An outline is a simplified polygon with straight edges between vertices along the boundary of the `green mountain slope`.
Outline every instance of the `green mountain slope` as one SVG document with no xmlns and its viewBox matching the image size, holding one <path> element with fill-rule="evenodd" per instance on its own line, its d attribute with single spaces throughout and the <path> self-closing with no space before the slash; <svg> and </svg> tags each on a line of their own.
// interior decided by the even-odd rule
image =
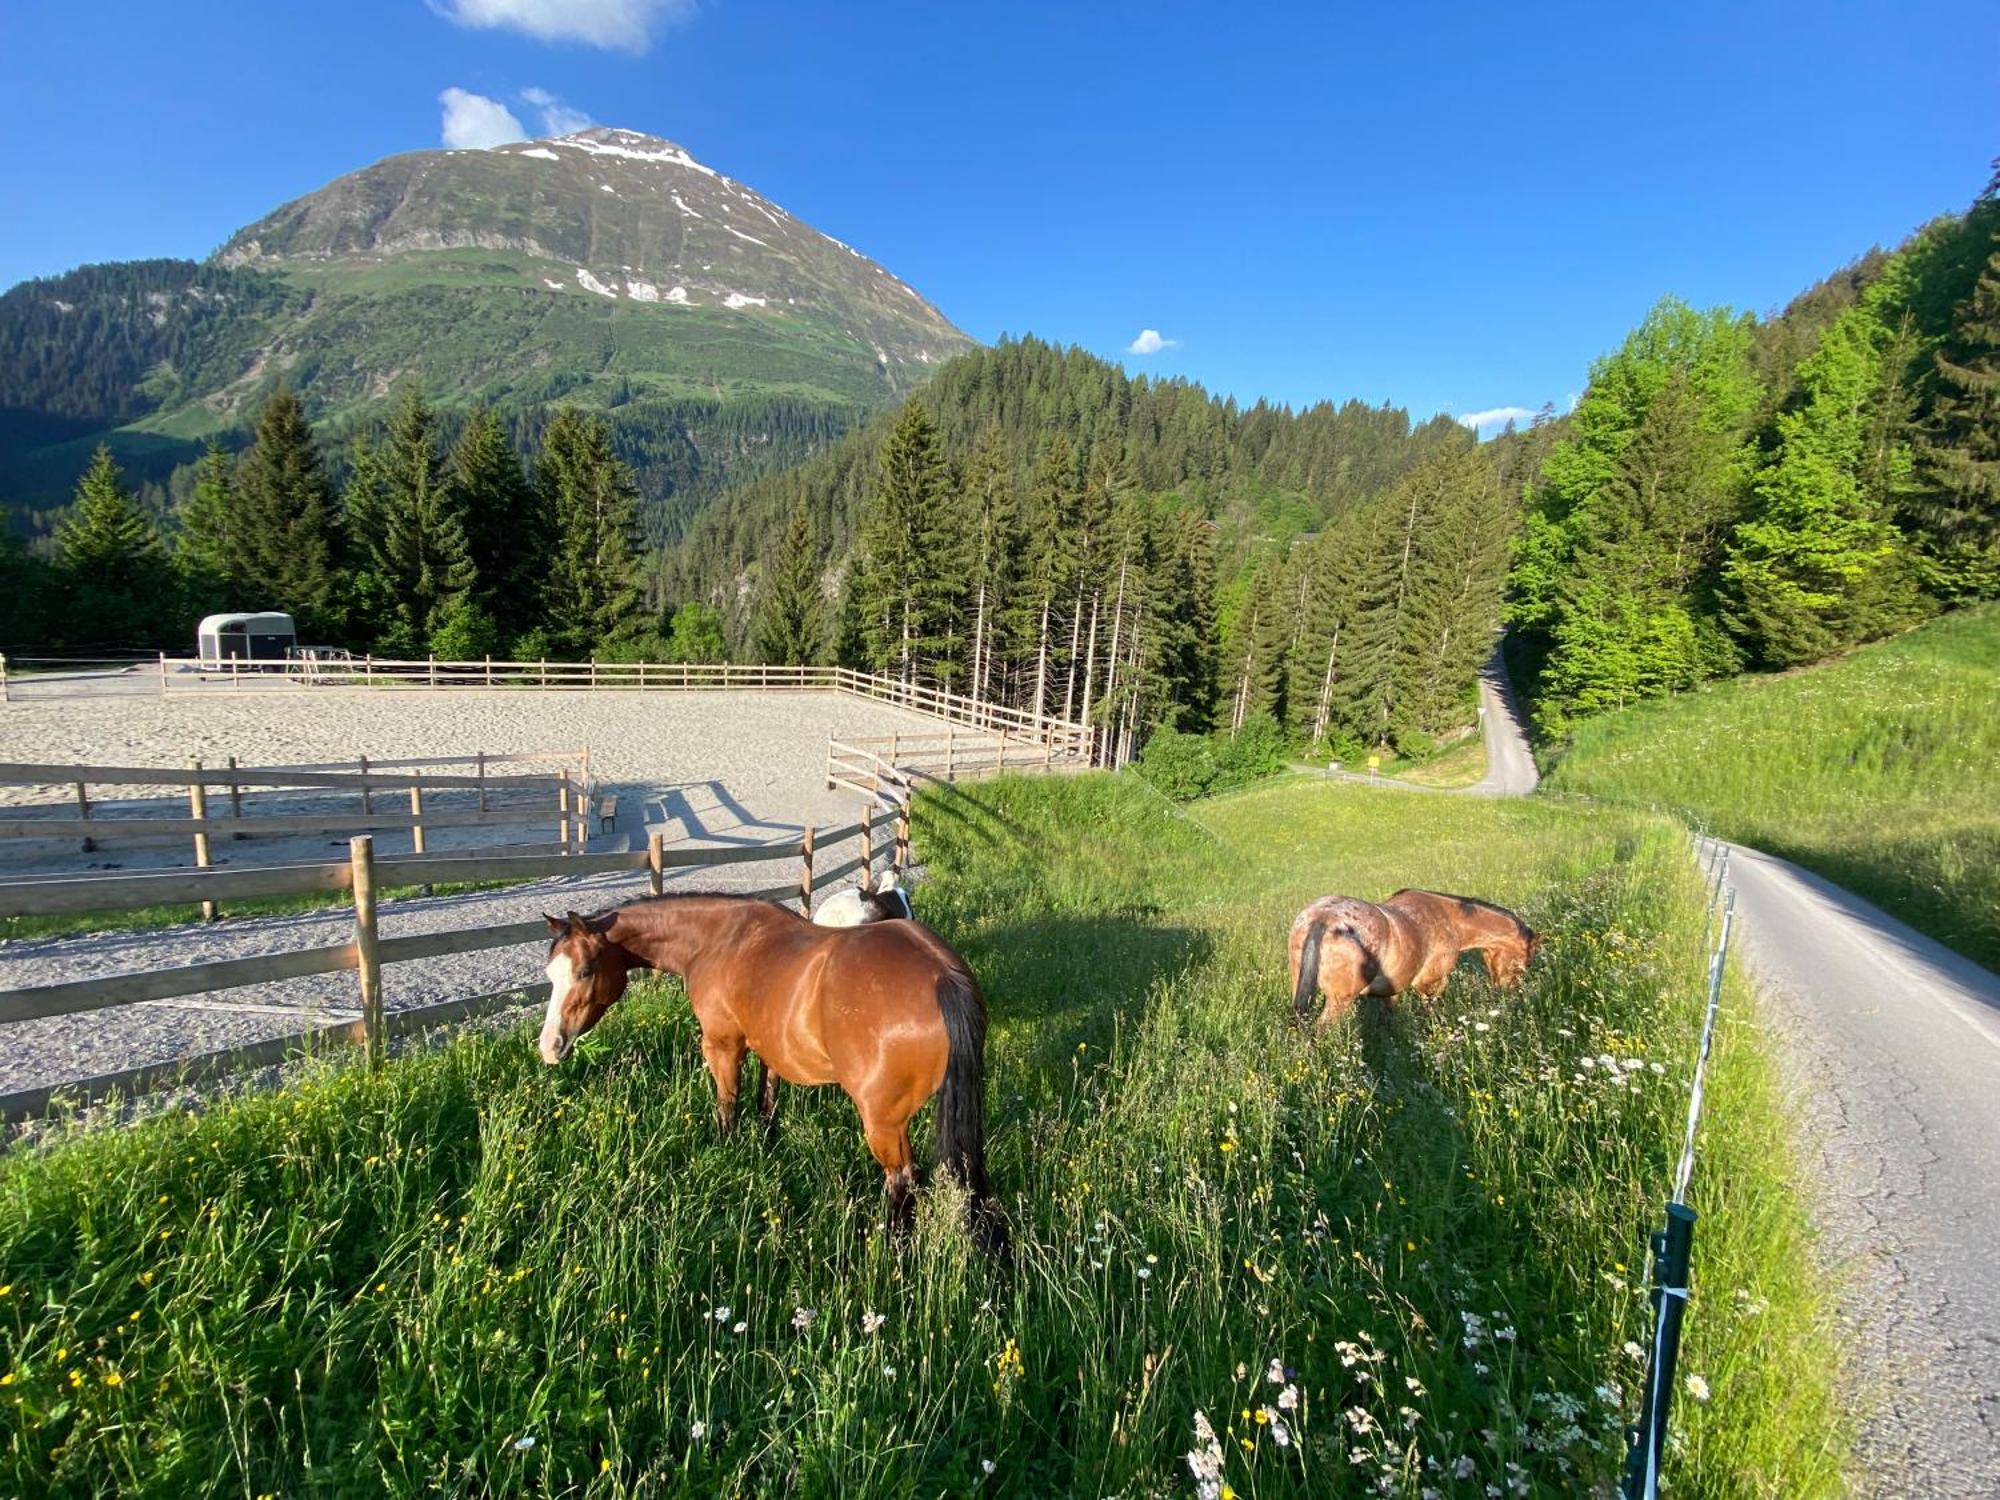
<svg viewBox="0 0 2000 1500">
<path fill-rule="evenodd" d="M 572 136 L 481 151 L 427 151 L 391 158 L 331 183 L 238 232 L 209 263 L 149 262 L 93 267 L 16 287 L 0 299 L 0 502 L 32 509 L 62 503 L 81 452 L 105 436 L 139 478 L 159 480 L 208 433 L 235 430 L 279 378 L 296 385 L 321 428 L 336 433 L 378 411 L 397 382 L 413 379 L 446 410 L 489 402 L 517 421 L 558 400 L 604 409 L 643 480 L 655 533 L 669 536 L 727 480 L 796 462 L 972 344 L 906 283 L 665 140 L 595 128 Z"/>
<path fill-rule="evenodd" d="M 1782 675 L 1749 676 L 1583 722 L 1549 777 L 1548 786 L 1631 803 L 1664 805 L 1688 811 L 1716 832 L 1798 861 L 1878 903 L 1990 967 L 2000 967 L 2000 722 L 2000 605 L 1956 613 L 1823 666 Z"/>
</svg>

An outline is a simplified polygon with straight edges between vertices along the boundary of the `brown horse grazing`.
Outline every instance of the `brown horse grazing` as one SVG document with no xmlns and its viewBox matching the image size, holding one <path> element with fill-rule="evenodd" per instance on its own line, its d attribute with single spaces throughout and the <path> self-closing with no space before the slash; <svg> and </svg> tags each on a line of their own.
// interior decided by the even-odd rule
<svg viewBox="0 0 2000 1500">
<path fill-rule="evenodd" d="M 1005 1248 L 1005 1229 L 987 1180 L 984 1157 L 983 1083 L 986 1013 L 978 985 L 961 958 L 930 930 L 910 920 L 846 928 L 823 928 L 765 901 L 740 896 L 688 894 L 645 899 L 587 917 L 546 918 L 554 935 L 547 955 L 551 994 L 538 1044 L 544 1062 L 555 1066 L 624 993 L 631 969 L 655 969 L 681 977 L 702 1032 L 702 1050 L 716 1087 L 721 1130 L 733 1131 L 745 1051 L 760 1058 L 759 1114 L 768 1127 L 774 1120 L 779 1079 L 802 1085 L 838 1084 L 855 1103 L 869 1148 L 883 1168 L 893 1224 L 908 1226 L 917 1182 L 908 1122 L 933 1094 L 940 1095 L 934 1123 L 937 1159 L 970 1193 L 969 1227 L 990 1250 Z"/>
<path fill-rule="evenodd" d="M 1463 952 L 1479 949 L 1493 982 L 1507 988 L 1518 986 L 1539 946 L 1539 936 L 1513 913 L 1478 899 L 1404 888 L 1379 904 L 1338 896 L 1321 897 L 1299 914 L 1290 930 L 1289 949 L 1294 1008 L 1301 1021 L 1310 1018 L 1316 991 L 1325 999 L 1317 1024 L 1323 1029 L 1348 1013 L 1363 994 L 1388 1000 L 1410 988 L 1427 1000 L 1439 995 Z"/>
</svg>

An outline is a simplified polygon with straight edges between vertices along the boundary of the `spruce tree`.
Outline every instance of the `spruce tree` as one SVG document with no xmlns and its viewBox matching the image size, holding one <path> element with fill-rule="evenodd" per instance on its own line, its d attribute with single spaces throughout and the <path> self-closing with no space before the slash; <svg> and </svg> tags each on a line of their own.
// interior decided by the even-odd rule
<svg viewBox="0 0 2000 1500">
<path fill-rule="evenodd" d="M 963 580 L 945 576 L 946 563 L 933 546 L 944 506 L 946 474 L 935 428 L 920 403 L 907 402 L 881 449 L 874 497 L 861 534 L 857 584 L 863 627 L 871 664 L 910 683 L 922 667 L 947 645 L 947 605 Z"/>
<path fill-rule="evenodd" d="M 397 634 L 419 650 L 428 649 L 429 638 L 459 599 L 471 589 L 476 576 L 456 492 L 446 484 L 438 452 L 435 416 L 414 386 L 407 389 L 372 459 L 380 484 L 380 524 L 364 539 L 372 572 L 388 584 L 396 604 Z"/>
<path fill-rule="evenodd" d="M 303 634 L 313 635 L 339 622 L 335 608 L 334 521 L 332 498 L 314 439 L 297 396 L 281 384 L 263 405 L 253 441 L 240 460 L 236 476 L 239 528 L 233 544 L 237 561 L 232 571 L 257 598 L 244 601 L 242 607 L 279 609 L 293 615 Z"/>
<path fill-rule="evenodd" d="M 1010 466 L 996 425 L 986 425 L 969 461 L 962 484 L 961 525 L 966 538 L 969 569 L 966 585 L 971 616 L 966 692 L 983 702 L 991 699 L 997 679 L 996 660 L 1006 649 L 1005 609 L 1018 563 L 1018 522 Z"/>
<path fill-rule="evenodd" d="M 1951 602 L 2000 595 L 2000 220 L 1996 220 L 1988 242 L 1990 251 L 1969 296 L 1955 313 L 1951 333 L 1934 355 L 1934 402 L 1918 454 L 1921 488 L 1911 508 L 1922 527 L 1926 584 L 1940 597 Z M 1982 199 L 1987 206 L 2000 201 L 2000 174 Z"/>
<path fill-rule="evenodd" d="M 137 504 L 107 446 L 99 445 L 78 485 L 71 508 L 58 523 L 55 534 L 61 571 L 74 601 L 73 615 L 77 637 L 93 643 L 150 644 L 163 639 L 176 610 L 171 578 L 158 530 Z"/>
<path fill-rule="evenodd" d="M 1895 609 L 1889 572 L 1913 582 L 1902 554 L 1904 541 L 1889 520 L 1891 496 L 1868 487 L 1899 488 L 1909 465 L 1905 446 L 1891 442 L 1886 453 L 1870 453 L 1870 412 L 1885 383 L 1881 350 L 1889 337 L 1867 306 L 1855 306 L 1835 320 L 1797 371 L 1797 404 L 1776 419 L 1776 446 L 1752 483 L 1751 513 L 1735 528 L 1723 568 L 1730 624 L 1758 660 L 1771 667 L 1808 663 L 1907 620 L 1913 600 L 1903 588 L 1904 608 Z"/>
<path fill-rule="evenodd" d="M 454 510 L 463 526 L 480 602 L 505 635 L 529 628 L 540 615 L 539 587 L 554 527 L 535 488 L 529 484 L 505 427 L 490 407 L 475 408 L 450 451 L 445 480 Z"/>
<path fill-rule="evenodd" d="M 811 510 L 802 500 L 794 509 L 777 554 L 771 564 L 755 621 L 754 642 L 757 661 L 776 665 L 811 665 L 820 659 L 825 633 L 823 599 L 820 583 L 816 533 Z"/>
<path fill-rule="evenodd" d="M 636 555 L 637 489 L 629 469 L 616 455 L 604 420 L 566 407 L 557 412 L 545 432 L 535 474 L 536 487 L 557 531 L 545 575 L 544 602 L 546 627 L 558 650 L 581 656 L 642 629 L 645 619 Z"/>
<path fill-rule="evenodd" d="M 234 572 L 241 555 L 234 472 L 235 459 L 215 438 L 210 438 L 198 463 L 192 491 L 180 509 L 172 561 L 190 600 L 202 611 L 225 609 L 244 586 Z"/>
</svg>

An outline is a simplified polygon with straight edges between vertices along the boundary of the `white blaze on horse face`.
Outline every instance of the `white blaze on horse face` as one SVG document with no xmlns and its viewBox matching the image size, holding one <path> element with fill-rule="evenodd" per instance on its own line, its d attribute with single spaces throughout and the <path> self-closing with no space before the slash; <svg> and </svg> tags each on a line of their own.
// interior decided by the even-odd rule
<svg viewBox="0 0 2000 1500">
<path fill-rule="evenodd" d="M 574 983 L 574 963 L 566 954 L 559 954 L 547 964 L 546 972 L 551 984 L 551 992 L 539 1041 L 540 1054 L 546 1064 L 553 1065 L 561 1062 L 568 1051 L 569 1040 L 562 1032 L 561 1021 L 563 1003 Z"/>
</svg>

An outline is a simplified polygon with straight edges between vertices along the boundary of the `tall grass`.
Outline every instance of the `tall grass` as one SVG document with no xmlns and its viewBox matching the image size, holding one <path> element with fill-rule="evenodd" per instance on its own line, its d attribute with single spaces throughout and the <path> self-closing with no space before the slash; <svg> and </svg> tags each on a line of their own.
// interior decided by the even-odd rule
<svg viewBox="0 0 2000 1500">
<path fill-rule="evenodd" d="M 328 1064 L 279 1091 L 125 1129 L 85 1128 L 0 1163 L 0 1492 L 168 1495 L 445 1493 L 917 1495 L 1192 1494 L 1189 1452 L 1241 1496 L 1567 1494 L 1604 1489 L 1641 1370 L 1622 1346 L 1646 1336 L 1640 1257 L 1672 1164 L 1698 1006 L 1700 890 L 1680 834 L 1661 820 L 1290 781 L 1177 811 L 1131 779 L 991 782 L 919 804 L 920 910 L 967 954 L 989 993 L 993 1169 L 1018 1241 L 1011 1274 L 981 1262 L 933 1200 L 908 1245 L 890 1242 L 851 1106 L 834 1090 L 788 1091 L 775 1138 L 716 1139 L 693 1023 L 670 982 L 636 993 L 560 1071 L 540 1067 L 529 1030 L 460 1040 L 369 1074 Z M 1686 1369 L 1707 1379 L 1710 1400 L 1684 1399 L 1673 1472 L 1684 1495 L 1832 1494 L 1842 1460 L 1827 1344 L 1788 1178 L 1788 1149 L 1743 993 L 1732 991 L 1695 1200 L 1703 1212 Z M 1478 892 L 1520 906 L 1549 939 L 1528 986 L 1504 996 L 1468 967 L 1436 1007 L 1405 1007 L 1308 1044 L 1288 1025 L 1281 939 L 1296 907 L 1331 888 L 1372 896 L 1409 881 Z"/>
<path fill-rule="evenodd" d="M 1584 723 L 1550 775 L 1551 788 L 1685 810 L 1718 833 L 1802 862 L 1990 967 L 2000 968 L 2000 606 L 1959 611 L 1892 642 L 1867 647 L 1834 664 L 1783 676 L 1743 678 L 1670 701 L 1648 704 Z"/>
</svg>

